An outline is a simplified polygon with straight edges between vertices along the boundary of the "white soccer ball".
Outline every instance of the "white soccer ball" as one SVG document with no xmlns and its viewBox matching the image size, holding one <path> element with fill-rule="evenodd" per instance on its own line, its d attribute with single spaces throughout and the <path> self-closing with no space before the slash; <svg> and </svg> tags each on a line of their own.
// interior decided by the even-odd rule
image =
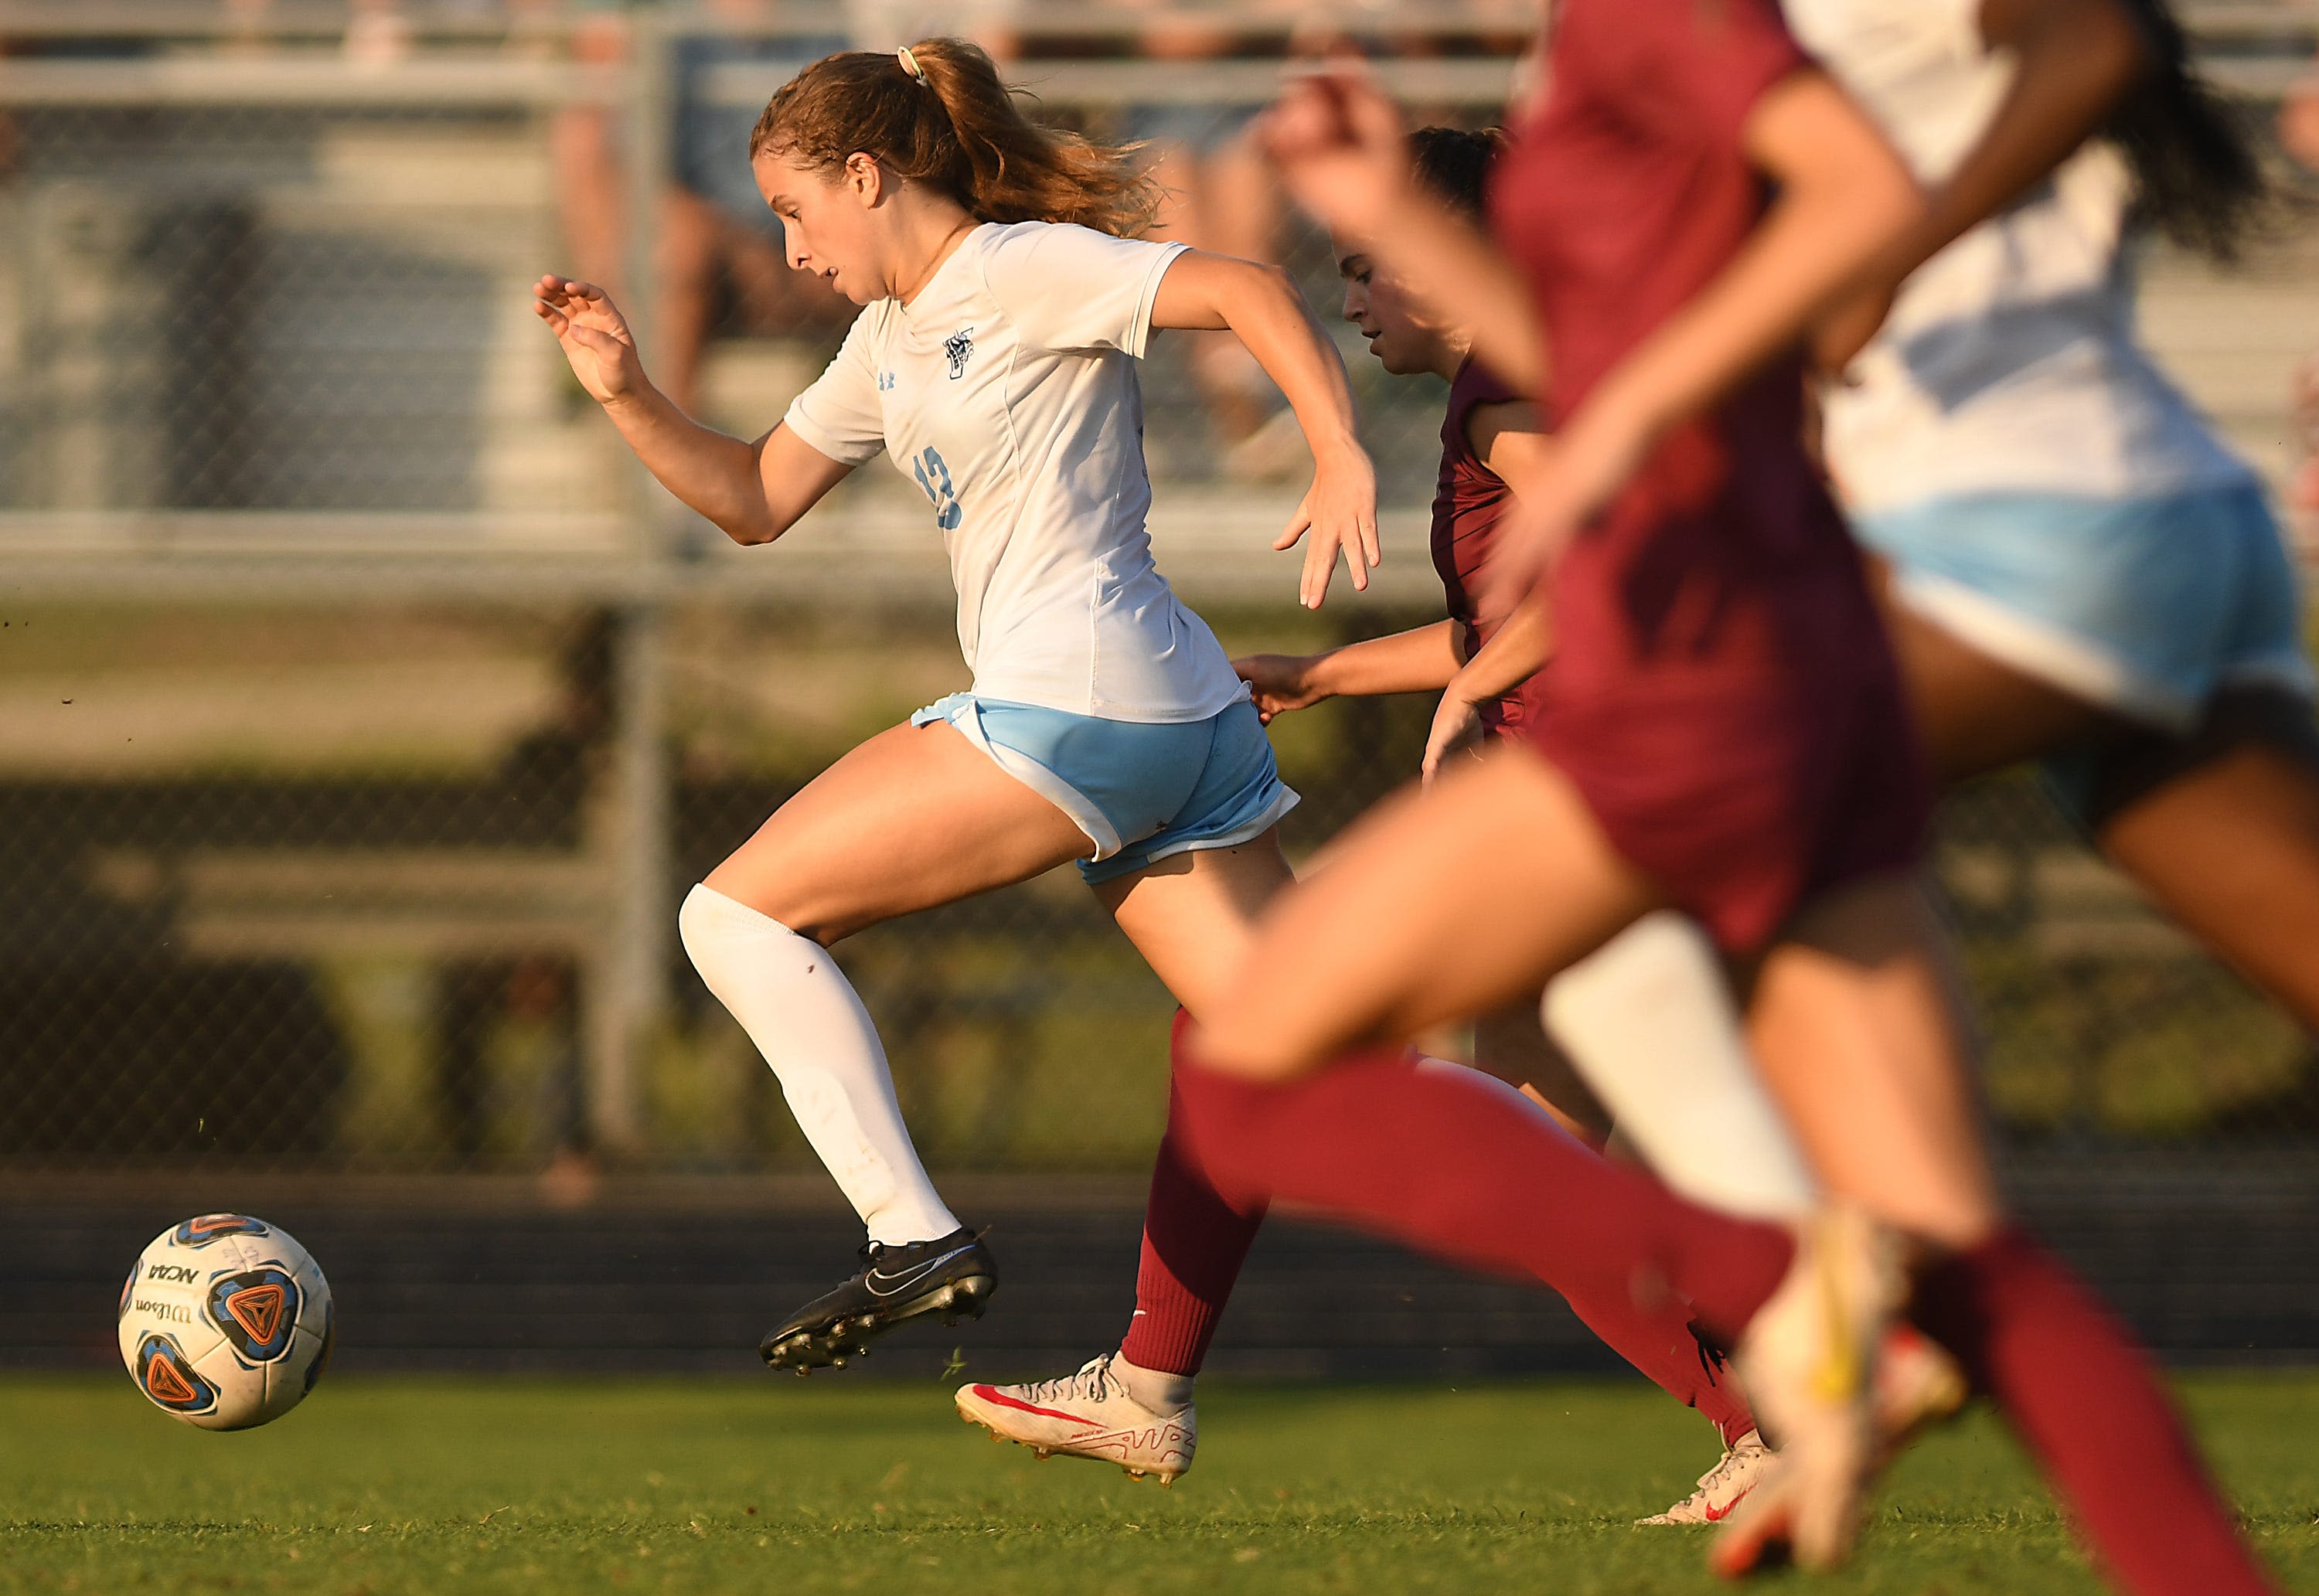
<svg viewBox="0 0 2319 1596">
<path fill-rule="evenodd" d="M 302 1246 L 275 1226 L 239 1214 L 220 1213 L 194 1217 L 161 1233 L 143 1250 L 122 1288 L 117 1318 L 122 1355 L 138 1388 L 160 1410 L 191 1425 L 219 1431 L 246 1429 L 269 1422 L 294 1407 L 319 1380 L 330 1353 L 334 1325 L 330 1290 L 320 1268 Z"/>
</svg>

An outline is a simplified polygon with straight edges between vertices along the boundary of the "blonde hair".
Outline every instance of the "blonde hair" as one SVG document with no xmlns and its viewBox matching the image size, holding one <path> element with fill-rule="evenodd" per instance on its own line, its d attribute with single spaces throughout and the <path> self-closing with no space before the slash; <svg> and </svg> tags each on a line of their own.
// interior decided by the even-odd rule
<svg viewBox="0 0 2319 1596">
<path fill-rule="evenodd" d="M 961 39 L 935 37 L 891 53 L 858 51 L 830 55 L 804 68 L 770 100 L 750 139 L 750 158 L 769 151 L 820 171 L 838 168 L 855 152 L 871 155 L 889 172 L 947 194 L 980 221 L 1069 221 L 1121 237 L 1137 236 L 1153 225 L 1161 192 L 1136 158 L 1135 149 L 1104 146 L 1032 119 L 983 50 Z"/>
</svg>

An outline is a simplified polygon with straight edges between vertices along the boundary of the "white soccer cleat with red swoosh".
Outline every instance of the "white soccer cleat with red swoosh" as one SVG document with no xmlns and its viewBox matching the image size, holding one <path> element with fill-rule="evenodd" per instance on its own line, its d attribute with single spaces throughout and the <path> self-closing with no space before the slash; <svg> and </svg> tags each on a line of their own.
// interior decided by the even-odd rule
<svg viewBox="0 0 2319 1596">
<path fill-rule="evenodd" d="M 1717 1524 L 1728 1517 L 1757 1485 L 1764 1481 L 1777 1467 L 1778 1458 L 1756 1431 L 1750 1430 L 1728 1448 L 1714 1466 L 1698 1479 L 1696 1491 L 1662 1513 L 1635 1520 L 1638 1526 Z"/>
<path fill-rule="evenodd" d="M 1132 1478 L 1155 1477 L 1167 1485 L 1190 1467 L 1196 1448 L 1196 1418 L 1190 1404 L 1169 1415 L 1138 1403 L 1111 1368 L 1115 1353 L 1106 1353 L 1090 1361 L 1073 1375 L 1052 1380 L 1013 1385 L 971 1384 L 958 1389 L 955 1401 L 962 1417 L 990 1430 L 995 1438 L 1030 1447 L 1041 1457 L 1056 1455 L 1109 1462 L 1123 1467 Z"/>
</svg>

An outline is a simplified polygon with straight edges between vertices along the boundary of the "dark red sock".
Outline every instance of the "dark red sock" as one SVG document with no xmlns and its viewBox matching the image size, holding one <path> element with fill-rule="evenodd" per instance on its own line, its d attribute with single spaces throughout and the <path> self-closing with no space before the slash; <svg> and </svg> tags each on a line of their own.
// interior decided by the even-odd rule
<svg viewBox="0 0 2319 1596">
<path fill-rule="evenodd" d="M 1638 1306 L 1631 1292 L 1606 1293 L 1591 1282 L 1566 1285 L 1552 1281 L 1577 1315 L 1593 1333 L 1638 1371 L 1684 1405 L 1693 1408 L 1714 1424 L 1727 1447 L 1756 1428 L 1755 1418 L 1720 1351 L 1705 1345 L 1692 1330 L 1691 1312 L 1673 1297 L 1656 1307 Z"/>
<path fill-rule="evenodd" d="M 1782 1278 L 1792 1246 L 1783 1229 L 1713 1213 L 1685 1203 L 1643 1172 L 1606 1160 L 1559 1130 L 1511 1087 L 1473 1070 L 1421 1063 L 1404 1050 L 1373 1050 L 1346 1056 L 1312 1078 L 1282 1087 L 1233 1081 L 1185 1058 L 1179 1045 L 1176 1076 L 1180 1144 L 1229 1204 L 1245 1213 L 1274 1201 L 1292 1202 L 1464 1266 L 1544 1281 L 1574 1299 L 1667 1309 L 1671 1295 L 1687 1300 L 1710 1334 L 1727 1345 Z"/>
<path fill-rule="evenodd" d="M 2274 1589 L 2240 1535 L 2149 1363 L 2123 1326 L 2062 1265 L 2020 1232 L 2008 1231 L 1927 1271 L 1917 1285 L 1916 1317 L 1921 1327 L 1955 1353 L 1980 1386 L 1996 1398 L 2075 1518 L 2100 1562 L 2135 1596 L 2262 1596 Z"/>
<path fill-rule="evenodd" d="M 1263 1207 L 1239 1208 L 1224 1199 L 1180 1145 L 1178 1093 L 1171 1081 L 1169 1126 L 1160 1144 L 1148 1199 L 1137 1286 L 1137 1307 L 1121 1350 L 1129 1362 L 1148 1369 L 1187 1375 L 1198 1373 L 1223 1308 L 1264 1218 Z"/>
</svg>

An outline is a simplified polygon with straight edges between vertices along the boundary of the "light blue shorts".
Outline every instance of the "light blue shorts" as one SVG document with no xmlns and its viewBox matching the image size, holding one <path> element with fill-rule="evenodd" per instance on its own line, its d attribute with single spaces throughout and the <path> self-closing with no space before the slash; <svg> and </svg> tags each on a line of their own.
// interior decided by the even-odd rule
<svg viewBox="0 0 2319 1596">
<path fill-rule="evenodd" d="M 913 713 L 911 726 L 947 721 L 1008 772 L 1063 810 L 1095 844 L 1095 854 L 1078 867 L 1090 885 L 1126 876 L 1174 853 L 1236 844 L 1260 835 L 1296 805 L 1299 797 L 1279 779 L 1269 741 L 1252 704 L 1243 699 L 1208 719 L 1173 724 L 1112 720 L 960 692 Z"/>
<path fill-rule="evenodd" d="M 2194 730 L 2218 689 L 2257 683 L 2309 695 L 2316 685 L 2301 636 L 2302 615 L 2294 568 L 2259 487 L 2252 481 L 2126 502 L 2022 493 L 1949 498 L 1854 518 L 1861 541 L 1891 562 L 1896 598 L 1979 652 L 2133 720 L 2179 735 Z"/>
</svg>

